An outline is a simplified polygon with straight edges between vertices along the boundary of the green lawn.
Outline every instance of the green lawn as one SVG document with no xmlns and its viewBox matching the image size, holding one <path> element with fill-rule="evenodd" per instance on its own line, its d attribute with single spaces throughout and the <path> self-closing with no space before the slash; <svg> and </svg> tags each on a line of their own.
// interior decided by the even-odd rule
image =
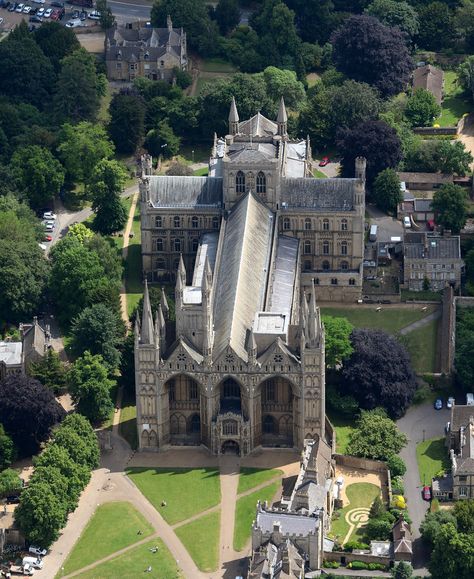
<svg viewBox="0 0 474 579">
<path fill-rule="evenodd" d="M 431 480 L 440 470 L 449 468 L 448 452 L 445 443 L 445 438 L 443 437 L 426 440 L 417 444 L 416 451 L 420 480 L 423 485 L 431 485 Z"/>
<path fill-rule="evenodd" d="M 188 145 L 185 144 L 180 146 L 179 154 L 182 162 L 186 164 L 197 163 L 208 163 L 211 152 L 212 146 L 212 141 L 209 141 L 202 144 L 198 144 Z"/>
<path fill-rule="evenodd" d="M 175 532 L 200 570 L 204 572 L 211 572 L 216 570 L 218 566 L 219 556 L 220 522 L 220 512 L 218 511 L 203 516 L 192 522 L 177 528 Z"/>
<path fill-rule="evenodd" d="M 442 302 L 442 292 L 436 292 L 428 290 L 423 290 L 418 292 L 402 289 L 401 292 L 401 297 L 402 301 L 416 300 L 421 301 L 431 301 Z"/>
<path fill-rule="evenodd" d="M 200 65 L 200 70 L 203 72 L 219 72 L 232 73 L 237 71 L 235 67 L 230 63 L 222 59 L 217 58 L 203 59 Z"/>
<path fill-rule="evenodd" d="M 208 167 L 204 167 L 200 169 L 197 169 L 194 173 L 195 176 L 207 176 L 209 172 L 209 171 Z"/>
<path fill-rule="evenodd" d="M 153 534 L 153 528 L 131 504 L 126 502 L 111 502 L 99 506 L 90 520 L 63 566 L 60 577 L 71 573 L 105 557 L 146 537 Z M 142 531 L 142 535 L 136 535 L 138 530 Z"/>
<path fill-rule="evenodd" d="M 123 393 L 121 414 L 120 415 L 119 433 L 130 444 L 131 448 L 135 450 L 138 446 L 136 416 L 136 405 L 135 394 L 126 388 Z"/>
<path fill-rule="evenodd" d="M 377 306 L 369 308 L 359 308 L 355 306 L 344 308 L 321 307 L 321 314 L 328 315 L 347 318 L 355 327 L 373 328 L 377 328 L 385 330 L 390 333 L 395 333 L 406 326 L 425 317 L 434 310 L 434 306 L 428 306 L 425 311 L 421 310 L 426 306 L 420 305 L 413 308 L 386 308 L 382 307 L 381 311 L 377 311 Z"/>
<path fill-rule="evenodd" d="M 220 488 L 219 471 L 215 468 L 180 469 L 140 468 L 127 469 L 128 475 L 139 489 L 161 514 L 169 524 L 177 523 L 216 505 L 220 502 Z M 167 507 L 161 507 L 161 503 L 165 499 Z"/>
<path fill-rule="evenodd" d="M 317 169 L 316 168 L 313 172 L 313 176 L 316 178 L 320 178 L 324 179 L 328 178 L 326 174 L 321 171 Z"/>
<path fill-rule="evenodd" d="M 336 452 L 341 454 L 345 453 L 351 432 L 355 429 L 355 417 L 351 420 L 335 412 L 331 409 L 327 409 L 328 417 L 336 432 Z"/>
<path fill-rule="evenodd" d="M 440 117 L 434 122 L 442 127 L 451 126 L 455 126 L 459 120 L 465 113 L 470 113 L 472 106 L 463 94 L 463 90 L 457 82 L 457 73 L 454 71 L 444 71 L 444 98 L 442 104 L 442 112 Z"/>
<path fill-rule="evenodd" d="M 235 514 L 234 537 L 234 550 L 239 551 L 244 549 L 251 535 L 251 526 L 256 514 L 256 505 L 258 500 L 271 502 L 274 496 L 280 487 L 280 483 L 275 482 L 251 494 L 237 500 Z"/>
<path fill-rule="evenodd" d="M 238 490 L 237 493 L 240 494 L 261 484 L 278 476 L 284 475 L 282 471 L 278 469 L 262 469 L 246 467 L 242 467 L 240 470 Z"/>
<path fill-rule="evenodd" d="M 76 577 L 83 579 L 134 579 L 143 575 L 144 576 L 151 579 L 167 579 L 183 577 L 178 568 L 175 560 L 161 539 L 155 538 L 149 542 L 139 546 L 111 560 L 101 564 L 87 572 L 82 573 Z M 150 550 L 158 546 L 158 550 L 155 554 Z M 145 572 L 151 566 L 151 572 Z"/>
<path fill-rule="evenodd" d="M 344 540 L 350 528 L 344 517 L 347 512 L 355 508 L 361 507 L 370 508 L 373 501 L 380 493 L 380 488 L 374 484 L 368 483 L 356 483 L 349 485 L 346 489 L 347 497 L 349 501 L 349 505 L 338 511 L 339 517 L 331 522 L 331 536 L 335 537 L 340 543 Z M 354 540 L 360 540 L 364 534 L 363 527 L 354 529 L 349 539 Z"/>
<path fill-rule="evenodd" d="M 433 320 L 424 326 L 407 334 L 402 337 L 402 341 L 410 353 L 414 370 L 419 374 L 437 372 L 436 355 L 438 330 L 439 324 L 439 320 Z"/>
</svg>

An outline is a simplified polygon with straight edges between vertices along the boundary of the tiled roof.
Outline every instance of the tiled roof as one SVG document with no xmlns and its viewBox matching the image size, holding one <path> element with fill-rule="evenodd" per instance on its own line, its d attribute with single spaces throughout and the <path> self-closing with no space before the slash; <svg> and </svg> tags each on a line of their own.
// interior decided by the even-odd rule
<svg viewBox="0 0 474 579">
<path fill-rule="evenodd" d="M 460 241 L 459 236 L 445 237 L 435 236 L 431 236 L 424 234 L 414 233 L 416 234 L 406 234 L 404 241 L 404 254 L 405 258 L 414 259 L 460 259 Z"/>
<path fill-rule="evenodd" d="M 222 178 L 210 177 L 186 176 L 149 176 L 150 192 L 150 201 L 154 207 L 178 207 L 189 208 L 203 206 L 221 207 L 223 197 Z"/>
<path fill-rule="evenodd" d="M 413 89 L 422 88 L 432 93 L 435 97 L 438 104 L 441 104 L 442 98 L 444 74 L 442 70 L 431 65 L 426 65 L 415 69 L 413 73 Z"/>
<path fill-rule="evenodd" d="M 282 207 L 295 208 L 303 208 L 330 211 L 352 211 L 354 206 L 354 189 L 357 179 L 335 178 L 328 179 L 298 178 L 283 178 L 281 184 L 281 199 Z"/>
</svg>

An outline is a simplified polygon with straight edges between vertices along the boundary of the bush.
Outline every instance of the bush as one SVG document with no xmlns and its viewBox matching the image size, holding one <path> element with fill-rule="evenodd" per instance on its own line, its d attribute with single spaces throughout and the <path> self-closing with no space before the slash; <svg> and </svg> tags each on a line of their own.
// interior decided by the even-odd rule
<svg viewBox="0 0 474 579">
<path fill-rule="evenodd" d="M 398 476 L 392 478 L 392 493 L 395 495 L 404 495 L 404 487 L 402 478 Z"/>
<path fill-rule="evenodd" d="M 430 512 L 433 513 L 439 511 L 439 503 L 438 499 L 434 499 L 431 501 L 430 508 Z"/>
<path fill-rule="evenodd" d="M 387 465 L 391 473 L 392 477 L 396 477 L 403 476 L 406 472 L 406 466 L 403 460 L 400 456 L 396 455 L 391 455 L 387 461 Z"/>
<path fill-rule="evenodd" d="M 368 568 L 368 564 L 364 562 L 360 561 L 353 561 L 346 566 L 349 568 L 351 568 L 355 570 L 367 570 Z"/>
<path fill-rule="evenodd" d="M 336 569 L 340 567 L 340 563 L 336 561 L 324 561 L 323 563 L 323 567 L 326 568 Z"/>
<path fill-rule="evenodd" d="M 369 570 L 376 570 L 385 571 L 387 566 L 380 563 L 372 562 L 373 563 L 368 563 L 367 568 Z"/>
<path fill-rule="evenodd" d="M 348 542 L 344 544 L 344 551 L 348 552 L 352 552 L 354 550 L 363 550 L 368 549 L 370 548 L 368 544 L 357 541 L 353 540 L 355 541 L 348 541 Z"/>
<path fill-rule="evenodd" d="M 402 514 L 404 519 L 410 525 L 412 522 L 411 518 L 408 513 L 407 509 L 390 508 L 389 511 L 394 517 L 397 521 Z"/>
</svg>

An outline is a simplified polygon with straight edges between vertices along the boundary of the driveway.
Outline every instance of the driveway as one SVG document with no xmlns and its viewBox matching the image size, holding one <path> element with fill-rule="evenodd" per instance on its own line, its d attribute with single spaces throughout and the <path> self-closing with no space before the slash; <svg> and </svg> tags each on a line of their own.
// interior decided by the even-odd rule
<svg viewBox="0 0 474 579">
<path fill-rule="evenodd" d="M 408 436 L 408 445 L 401 451 L 400 455 L 407 465 L 407 471 L 404 478 L 405 495 L 407 499 L 409 513 L 412 520 L 412 530 L 415 541 L 415 558 L 414 565 L 417 569 L 423 566 L 425 559 L 421 543 L 419 529 L 428 508 L 428 503 L 421 498 L 422 485 L 420 481 L 416 456 L 416 447 L 417 443 L 427 439 L 444 436 L 444 427 L 449 417 L 449 411 L 445 408 L 437 412 L 431 403 L 426 403 L 410 408 L 404 417 L 397 421 L 398 428 Z"/>
<path fill-rule="evenodd" d="M 385 242 L 389 242 L 392 237 L 403 237 L 403 227 L 401 222 L 389 216 L 373 205 L 366 205 L 366 211 L 370 218 L 371 225 L 378 225 L 377 236 L 377 241 Z"/>
</svg>

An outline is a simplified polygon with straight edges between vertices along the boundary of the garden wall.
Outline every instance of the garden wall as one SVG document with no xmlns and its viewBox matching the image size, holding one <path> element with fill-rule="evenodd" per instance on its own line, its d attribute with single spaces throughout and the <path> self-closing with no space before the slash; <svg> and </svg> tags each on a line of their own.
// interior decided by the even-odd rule
<svg viewBox="0 0 474 579">
<path fill-rule="evenodd" d="M 371 553 L 363 554 L 353 553 L 341 551 L 334 551 L 330 552 L 324 552 L 324 561 L 335 561 L 341 563 L 342 565 L 346 565 L 351 562 L 356 561 L 360 561 L 366 563 L 378 563 L 389 566 L 391 560 L 389 556 L 380 556 L 369 554 Z M 337 570 L 334 571 L 337 573 Z"/>
<path fill-rule="evenodd" d="M 458 133 L 457 127 L 417 127 L 413 129 L 414 133 L 420 135 L 441 135 L 456 136 Z"/>
</svg>

